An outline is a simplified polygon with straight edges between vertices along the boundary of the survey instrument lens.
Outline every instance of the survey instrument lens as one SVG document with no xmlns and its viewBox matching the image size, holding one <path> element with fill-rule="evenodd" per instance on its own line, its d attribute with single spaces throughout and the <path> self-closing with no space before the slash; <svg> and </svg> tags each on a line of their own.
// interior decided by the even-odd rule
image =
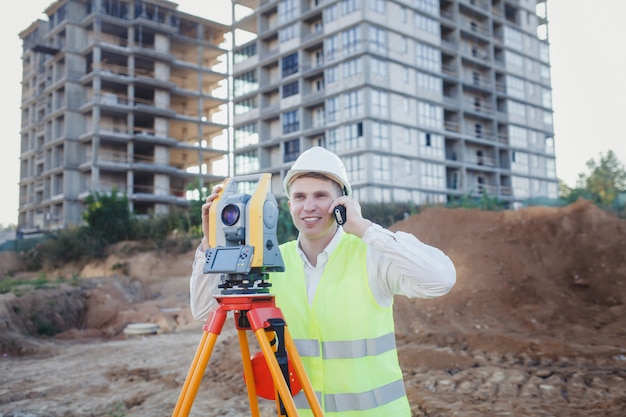
<svg viewBox="0 0 626 417">
<path fill-rule="evenodd" d="M 231 226 L 235 224 L 239 220 L 240 216 L 240 211 L 239 207 L 233 204 L 229 204 L 224 207 L 221 215 L 222 221 L 226 226 Z"/>
</svg>

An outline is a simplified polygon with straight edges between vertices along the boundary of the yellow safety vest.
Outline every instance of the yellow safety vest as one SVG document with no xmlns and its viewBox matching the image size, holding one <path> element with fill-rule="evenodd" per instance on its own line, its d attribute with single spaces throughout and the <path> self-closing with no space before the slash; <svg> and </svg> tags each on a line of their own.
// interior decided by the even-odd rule
<svg viewBox="0 0 626 417">
<path fill-rule="evenodd" d="M 395 339 L 392 307 L 382 308 L 375 300 L 369 287 L 366 266 L 366 246 L 362 240 L 353 235 L 345 234 L 330 257 L 320 280 L 312 305 L 308 302 L 302 262 L 294 240 L 280 246 L 286 269 L 284 273 L 272 273 L 270 277 L 271 290 L 276 296 L 276 304 L 282 311 L 314 390 L 326 417 L 409 417 L 411 413 L 398 360 Z M 301 392 L 294 397 L 300 416 L 313 416 L 304 394 Z"/>
</svg>

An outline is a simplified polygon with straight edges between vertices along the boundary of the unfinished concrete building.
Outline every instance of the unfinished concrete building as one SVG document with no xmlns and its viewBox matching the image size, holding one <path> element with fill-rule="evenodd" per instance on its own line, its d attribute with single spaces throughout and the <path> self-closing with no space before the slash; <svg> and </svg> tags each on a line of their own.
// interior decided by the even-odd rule
<svg viewBox="0 0 626 417">
<path fill-rule="evenodd" d="M 513 207 L 531 198 L 558 196 L 553 134 L 550 68 L 546 0 L 233 0 L 236 19 L 233 76 L 234 124 L 234 170 L 237 175 L 261 171 L 273 173 L 273 191 L 281 192 L 280 180 L 301 151 L 319 144 L 339 154 L 346 164 L 356 197 L 365 202 L 445 203 L 455 199 L 488 197 L 500 199 Z"/>
<path fill-rule="evenodd" d="M 135 214 L 166 213 L 174 207 L 189 206 L 189 189 L 199 189 L 228 175 L 228 63 L 225 39 L 230 27 L 178 11 L 176 3 L 159 0 L 61 0 L 51 4 L 45 11 L 49 21 L 39 20 L 20 33 L 23 44 L 23 61 L 20 193 L 18 227 L 22 232 L 54 230 L 81 223 L 85 198 L 92 193 L 109 193 L 115 188 L 119 194 L 127 194 Z"/>
</svg>

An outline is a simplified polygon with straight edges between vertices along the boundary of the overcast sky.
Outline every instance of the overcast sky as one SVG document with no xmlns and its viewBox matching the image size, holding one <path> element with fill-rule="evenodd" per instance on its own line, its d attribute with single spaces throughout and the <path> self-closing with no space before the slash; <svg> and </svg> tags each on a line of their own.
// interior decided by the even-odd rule
<svg viewBox="0 0 626 417">
<path fill-rule="evenodd" d="M 551 56 L 555 141 L 557 161 L 557 177 L 574 187 L 579 172 L 587 172 L 586 161 L 598 158 L 612 149 L 622 163 L 626 163 L 626 139 L 624 131 L 626 84 L 626 49 L 623 43 L 626 38 L 626 26 L 622 23 L 626 12 L 626 1 L 622 0 L 548 0 L 550 52 Z M 38 18 L 45 18 L 43 11 L 53 0 L 28 0 L 13 5 L 11 13 L 0 27 L 2 43 L 2 62 L 0 82 L 3 136 L 0 140 L 0 191 L 2 198 L 0 205 L 0 226 L 17 223 L 20 139 L 21 111 L 21 41 L 18 34 Z M 203 11 L 203 4 L 208 4 L 214 12 L 230 3 L 224 0 L 178 0 L 180 10 L 211 18 L 222 18 Z"/>
</svg>

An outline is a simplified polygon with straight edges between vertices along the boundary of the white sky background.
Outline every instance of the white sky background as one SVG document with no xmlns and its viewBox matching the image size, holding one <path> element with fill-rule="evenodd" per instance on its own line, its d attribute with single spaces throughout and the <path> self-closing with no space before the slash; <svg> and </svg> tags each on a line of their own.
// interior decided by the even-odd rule
<svg viewBox="0 0 626 417">
<path fill-rule="evenodd" d="M 586 162 L 590 159 L 599 160 L 600 155 L 613 149 L 621 163 L 626 164 L 625 104 L 626 90 L 626 26 L 622 23 L 626 12 L 626 0 L 548 0 L 549 36 L 551 47 L 552 80 L 557 176 L 570 186 L 574 186 L 579 172 L 587 172 Z M 43 12 L 54 0 L 27 0 L 13 5 L 13 9 L 0 27 L 2 62 L 0 69 L 0 104 L 3 135 L 0 140 L 0 226 L 17 223 L 20 142 L 21 110 L 21 41 L 18 34 L 39 18 L 46 20 Z M 181 11 L 219 20 L 229 15 L 229 2 L 225 0 L 177 0 Z"/>
</svg>

